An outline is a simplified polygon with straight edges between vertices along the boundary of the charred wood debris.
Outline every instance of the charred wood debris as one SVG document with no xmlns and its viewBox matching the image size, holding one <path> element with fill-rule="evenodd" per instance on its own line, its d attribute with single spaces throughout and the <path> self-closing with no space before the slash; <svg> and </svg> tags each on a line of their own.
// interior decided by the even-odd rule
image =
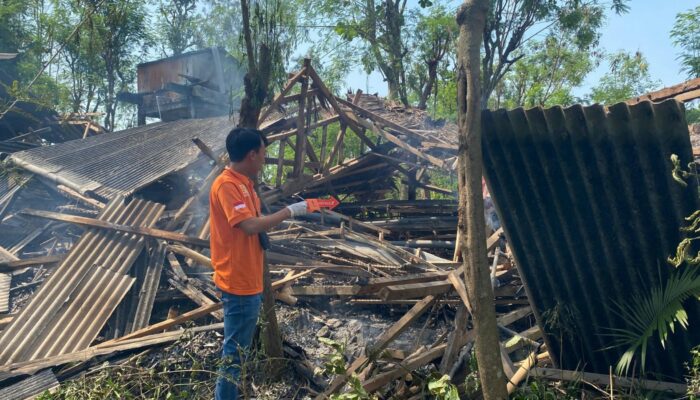
<svg viewBox="0 0 700 400">
<path fill-rule="evenodd" d="M 321 398 L 347 390 L 347 378 L 354 372 L 365 390 L 384 398 L 421 398 L 425 393 L 423 378 L 433 372 L 464 383 L 474 339 L 456 238 L 457 204 L 450 189 L 438 187 L 425 178 L 434 169 L 449 174 L 456 169 L 456 126 L 431 121 L 424 114 L 360 92 L 339 98 L 330 94 L 310 64 L 293 76 L 264 114 L 260 127 L 281 152 L 268 160 L 271 170 L 260 189 L 268 212 L 303 197 L 336 195 L 343 203 L 336 209 L 288 221 L 269 233 L 273 243 L 267 255 L 286 354 L 294 368 L 300 396 Z M 0 390 L 22 399 L 89 373 L 104 363 L 123 364 L 140 352 L 171 345 L 187 335 L 211 335 L 222 330 L 222 313 L 208 257 L 208 189 L 226 160 L 219 135 L 212 139 L 191 120 L 180 137 L 189 154 L 186 165 L 171 166 L 128 189 L 110 190 L 108 175 L 120 175 L 118 164 L 110 173 L 81 172 L 104 187 L 88 187 L 74 174 L 32 163 L 23 153 L 37 144 L 4 148 L 9 160 L 4 163 L 0 184 Z M 495 225 L 487 241 L 502 347 L 502 357 L 510 391 L 533 377 L 609 384 L 609 376 L 555 369 L 556 360 L 551 360 L 502 229 Z M 39 148 L 68 149 L 62 162 L 79 165 L 90 162 L 90 150 L 101 138 L 120 133 L 104 133 L 87 121 L 72 141 Z M 315 375 L 329 350 L 318 338 L 329 338 L 346 344 L 347 374 L 334 376 Z M 410 186 L 412 200 L 388 200 L 383 197 L 398 184 Z M 352 133 L 359 139 L 360 151 L 346 160 L 343 149 Z M 642 381 L 648 387 L 682 392 L 684 385 Z M 340 133 L 332 144 L 325 133 L 331 123 L 340 123 Z M 305 154 L 292 160 L 284 158 L 285 145 Z M 225 118 L 215 127 L 225 134 L 235 124 Z M 306 93 L 290 94 L 295 85 L 305 80 Z M 316 154 L 309 139 L 322 144 L 322 154 Z M 22 139 L 4 139 L 8 143 L 25 143 Z M 296 104 L 304 104 L 307 113 L 300 113 Z M 298 102 L 305 94 L 309 102 Z"/>
</svg>

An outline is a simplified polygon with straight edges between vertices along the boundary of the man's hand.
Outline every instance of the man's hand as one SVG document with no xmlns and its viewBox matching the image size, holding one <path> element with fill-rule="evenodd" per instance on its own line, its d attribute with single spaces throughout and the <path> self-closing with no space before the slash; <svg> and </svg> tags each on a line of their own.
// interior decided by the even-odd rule
<svg viewBox="0 0 700 400">
<path fill-rule="evenodd" d="M 291 216 L 291 218 L 308 214 L 307 204 L 305 200 L 301 202 L 295 203 L 288 206 L 285 208 L 289 209 Z"/>
</svg>

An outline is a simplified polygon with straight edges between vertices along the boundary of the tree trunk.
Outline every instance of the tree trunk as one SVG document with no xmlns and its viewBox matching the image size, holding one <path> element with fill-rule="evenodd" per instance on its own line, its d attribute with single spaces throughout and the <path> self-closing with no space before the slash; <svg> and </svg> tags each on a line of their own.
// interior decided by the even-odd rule
<svg viewBox="0 0 700 400">
<path fill-rule="evenodd" d="M 257 128 L 258 120 L 262 106 L 267 96 L 271 73 L 271 58 L 269 48 L 262 42 L 259 47 L 257 63 L 253 45 L 250 27 L 250 19 L 249 4 L 247 0 L 241 0 L 241 7 L 244 30 L 244 37 L 248 60 L 248 71 L 244 79 L 245 95 L 241 102 L 239 127 Z M 269 372 L 274 376 L 278 376 L 285 364 L 277 361 L 282 361 L 283 357 L 282 339 L 276 317 L 274 297 L 271 286 L 271 280 L 268 266 L 265 256 L 263 268 L 263 281 L 264 285 L 263 298 L 263 335 L 262 339 L 269 363 Z"/>
<path fill-rule="evenodd" d="M 251 70 L 251 63 L 249 63 L 249 69 L 244 78 L 244 97 L 241 101 L 240 116 L 238 126 L 243 127 L 256 128 L 258 124 L 258 119 L 263 105 L 268 93 L 268 89 L 271 73 L 271 57 L 269 49 L 265 44 L 260 44 L 259 49 L 259 59 L 257 64 L 253 61 Z M 256 57 L 252 53 L 249 57 Z"/>
<path fill-rule="evenodd" d="M 244 97 L 241 102 L 238 127 L 243 127 L 256 128 L 261 109 L 267 95 L 267 89 L 269 84 L 270 74 L 270 54 L 269 49 L 264 43 L 260 45 L 257 63 L 255 54 L 250 25 L 250 13 L 248 0 L 241 0 L 241 6 L 243 25 L 243 32 L 248 64 L 248 70 L 244 78 Z"/>
<path fill-rule="evenodd" d="M 480 379 L 485 400 L 507 399 L 506 380 L 501 360 L 494 300 L 487 259 L 484 211 L 482 191 L 481 103 L 480 72 L 479 67 L 482 36 L 489 5 L 489 0 L 466 0 L 457 12 L 457 19 L 460 29 L 457 52 L 458 56 L 458 114 L 459 136 L 459 226 L 462 240 L 462 255 L 464 262 L 465 281 L 472 309 L 476 338 L 476 353 Z"/>
<path fill-rule="evenodd" d="M 428 67 L 428 79 L 422 91 L 418 106 L 417 108 L 423 110 L 427 109 L 427 102 L 432 92 L 433 87 L 436 81 L 437 76 L 437 72 L 438 62 L 434 61 L 430 61 L 427 63 Z"/>
<path fill-rule="evenodd" d="M 265 353 L 268 358 L 270 369 L 273 374 L 281 372 L 281 368 L 284 364 L 281 362 L 284 356 L 282 340 L 276 316 L 275 307 L 275 300 L 271 285 L 271 279 L 266 256 L 264 258 L 264 281 L 263 304 L 263 333 L 264 331 L 263 341 Z"/>
</svg>

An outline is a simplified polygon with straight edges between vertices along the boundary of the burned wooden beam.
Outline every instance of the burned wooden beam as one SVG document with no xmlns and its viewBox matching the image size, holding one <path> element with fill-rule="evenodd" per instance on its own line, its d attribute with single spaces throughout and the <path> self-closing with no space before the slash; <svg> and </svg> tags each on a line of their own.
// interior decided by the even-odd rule
<svg viewBox="0 0 700 400">
<path fill-rule="evenodd" d="M 209 248 L 209 241 L 185 235 L 179 233 L 146 227 L 122 225 L 92 218 L 64 214 L 39 210 L 26 209 L 20 214 L 60 221 L 109 230 L 114 230 L 127 233 L 190 244 L 202 247 Z"/>
<path fill-rule="evenodd" d="M 25 259 L 20 259 L 12 261 L 6 261 L 0 262 L 0 272 L 11 272 L 15 270 L 23 269 L 29 267 L 39 265 L 50 264 L 54 264 L 62 261 L 67 255 L 61 254 L 59 255 L 43 256 Z"/>
<path fill-rule="evenodd" d="M 170 284 L 181 292 L 195 303 L 202 307 L 211 305 L 217 303 L 208 297 L 197 288 L 187 282 L 181 282 L 176 279 L 171 278 L 167 280 Z M 220 310 L 216 310 L 209 313 L 218 320 L 223 320 L 223 311 Z"/>
<path fill-rule="evenodd" d="M 413 283 L 409 284 L 383 287 L 379 292 L 379 297 L 386 301 L 391 300 L 418 298 L 427 295 L 437 295 L 445 293 L 452 289 L 452 285 L 449 281 L 443 280 L 444 281 L 431 282 Z"/>
<path fill-rule="evenodd" d="M 357 294 L 360 290 L 359 286 L 349 285 L 343 286 L 292 286 L 292 290 L 290 294 L 294 296 L 352 296 Z"/>
<path fill-rule="evenodd" d="M 409 284 L 413 284 L 437 281 L 444 281 L 450 273 L 449 271 L 440 271 L 436 272 L 429 272 L 396 276 L 370 279 L 368 284 L 364 285 L 358 294 L 367 294 L 377 292 L 385 287 Z"/>
<path fill-rule="evenodd" d="M 679 84 L 668 87 L 627 100 L 626 103 L 632 105 L 646 100 L 655 102 L 659 102 L 670 98 L 674 98 L 679 101 L 684 102 L 693 100 L 700 97 L 700 78 L 695 78 Z"/>
<path fill-rule="evenodd" d="M 212 267 L 211 259 L 208 257 L 194 250 L 187 247 L 180 245 L 174 244 L 168 246 L 168 249 L 173 252 L 179 254 L 183 256 L 191 259 L 204 266 Z"/>
<path fill-rule="evenodd" d="M 497 323 L 502 326 L 507 326 L 533 313 L 531 307 L 527 306 L 528 307 L 522 307 L 500 316 L 497 319 Z"/>
<path fill-rule="evenodd" d="M 420 353 L 413 357 L 399 363 L 396 367 L 389 371 L 377 375 L 362 383 L 363 388 L 370 393 L 376 391 L 404 375 L 409 371 L 413 371 L 442 356 L 447 345 L 443 344 Z"/>
<path fill-rule="evenodd" d="M 372 120 L 377 122 L 387 127 L 399 132 L 421 140 L 421 141 L 426 140 L 425 136 L 417 132 L 402 126 L 394 122 L 388 120 L 375 113 L 372 112 L 358 105 L 338 97 L 335 97 L 338 102 L 347 107 L 359 113 L 364 115 Z"/>
<path fill-rule="evenodd" d="M 11 323 L 15 316 L 16 315 L 6 315 L 1 318 L 0 319 L 0 330 L 4 329 L 7 326 Z"/>
<path fill-rule="evenodd" d="M 258 122 L 258 128 L 261 129 L 265 121 L 270 114 L 277 109 L 282 102 L 284 98 L 291 90 L 301 77 L 307 74 L 306 67 L 303 68 L 291 77 L 285 84 L 281 92 L 276 95 L 269 107 L 264 110 L 259 117 Z"/>
<path fill-rule="evenodd" d="M 224 303 L 218 302 L 199 307 L 188 312 L 182 314 L 174 318 L 170 318 L 160 322 L 141 329 L 124 336 L 111 341 L 102 343 L 96 346 L 97 348 L 104 347 L 108 347 L 116 343 L 128 341 L 132 339 L 141 338 L 150 335 L 165 331 L 165 330 L 175 326 L 180 325 L 188 321 L 195 320 L 203 317 L 211 313 L 222 309 Z"/>
<path fill-rule="evenodd" d="M 315 271 L 316 269 L 317 268 L 312 268 L 305 271 L 295 274 L 290 275 L 280 280 L 273 282 L 272 282 L 271 286 L 273 290 L 295 281 L 302 277 L 307 275 Z"/>
</svg>

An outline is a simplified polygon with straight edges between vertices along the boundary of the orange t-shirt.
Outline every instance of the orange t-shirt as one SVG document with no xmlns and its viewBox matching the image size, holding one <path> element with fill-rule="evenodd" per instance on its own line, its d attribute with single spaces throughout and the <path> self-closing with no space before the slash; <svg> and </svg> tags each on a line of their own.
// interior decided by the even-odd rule
<svg viewBox="0 0 700 400">
<path fill-rule="evenodd" d="M 263 291 L 263 251 L 257 234 L 249 235 L 236 226 L 242 221 L 260 215 L 260 201 L 255 192 L 252 181 L 247 177 L 227 167 L 213 182 L 210 193 L 210 241 L 211 259 L 214 270 L 214 283 L 222 290 L 229 293 L 239 295 L 249 295 L 258 294 Z"/>
</svg>

